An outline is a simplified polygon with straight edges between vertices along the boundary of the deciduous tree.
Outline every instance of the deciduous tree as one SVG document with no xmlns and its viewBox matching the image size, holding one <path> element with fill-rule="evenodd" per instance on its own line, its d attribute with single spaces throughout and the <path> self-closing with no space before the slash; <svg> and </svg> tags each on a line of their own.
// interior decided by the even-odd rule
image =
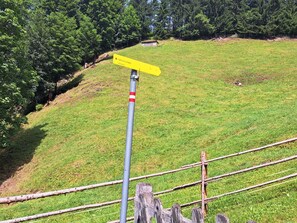
<svg viewBox="0 0 297 223">
<path fill-rule="evenodd" d="M 28 58 L 28 47 L 27 36 L 24 28 L 26 24 L 26 11 L 23 1 L 6 0 L 1 2 L 0 9 L 0 70 L 0 146 L 8 146 L 9 138 L 13 131 L 19 128 L 21 124 L 27 121 L 23 115 L 23 111 L 31 97 L 32 97 L 35 89 L 36 80 L 36 76 Z"/>
</svg>

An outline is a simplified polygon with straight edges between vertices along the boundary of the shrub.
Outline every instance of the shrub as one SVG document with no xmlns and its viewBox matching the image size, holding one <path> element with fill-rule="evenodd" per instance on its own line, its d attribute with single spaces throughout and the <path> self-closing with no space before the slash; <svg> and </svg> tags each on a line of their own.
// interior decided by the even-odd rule
<svg viewBox="0 0 297 223">
<path fill-rule="evenodd" d="M 38 104 L 35 106 L 35 110 L 38 111 L 42 110 L 43 106 L 42 104 Z"/>
</svg>

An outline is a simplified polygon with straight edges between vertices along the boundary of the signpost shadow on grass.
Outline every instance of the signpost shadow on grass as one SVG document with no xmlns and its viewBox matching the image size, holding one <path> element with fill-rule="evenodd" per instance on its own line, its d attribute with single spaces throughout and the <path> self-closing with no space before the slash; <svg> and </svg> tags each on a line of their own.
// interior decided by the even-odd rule
<svg viewBox="0 0 297 223">
<path fill-rule="evenodd" d="M 0 148 L 0 193 L 2 188 L 1 189 L 3 183 L 15 174 L 17 170 L 25 164 L 29 163 L 32 159 L 34 153 L 36 149 L 40 144 L 42 140 L 46 137 L 46 132 L 43 128 L 48 124 L 42 124 L 44 125 L 39 125 L 32 128 L 26 129 L 21 129 L 17 136 L 13 140 L 12 145 L 6 148 Z"/>
</svg>

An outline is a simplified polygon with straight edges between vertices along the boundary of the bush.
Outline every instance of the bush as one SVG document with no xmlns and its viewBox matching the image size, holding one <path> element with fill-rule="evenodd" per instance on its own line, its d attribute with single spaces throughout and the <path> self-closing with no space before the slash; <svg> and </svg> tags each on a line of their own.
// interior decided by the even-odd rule
<svg viewBox="0 0 297 223">
<path fill-rule="evenodd" d="M 42 110 L 43 106 L 42 104 L 37 104 L 35 108 L 36 111 L 38 111 Z"/>
</svg>

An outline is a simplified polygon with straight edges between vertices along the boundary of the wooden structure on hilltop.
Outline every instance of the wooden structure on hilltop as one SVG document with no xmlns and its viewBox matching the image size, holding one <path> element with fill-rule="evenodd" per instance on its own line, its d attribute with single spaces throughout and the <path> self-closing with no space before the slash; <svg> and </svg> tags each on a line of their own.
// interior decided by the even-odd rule
<svg viewBox="0 0 297 223">
<path fill-rule="evenodd" d="M 142 46 L 147 47 L 157 47 L 159 43 L 157 40 L 144 40 L 146 41 L 142 41 L 141 44 Z"/>
</svg>

